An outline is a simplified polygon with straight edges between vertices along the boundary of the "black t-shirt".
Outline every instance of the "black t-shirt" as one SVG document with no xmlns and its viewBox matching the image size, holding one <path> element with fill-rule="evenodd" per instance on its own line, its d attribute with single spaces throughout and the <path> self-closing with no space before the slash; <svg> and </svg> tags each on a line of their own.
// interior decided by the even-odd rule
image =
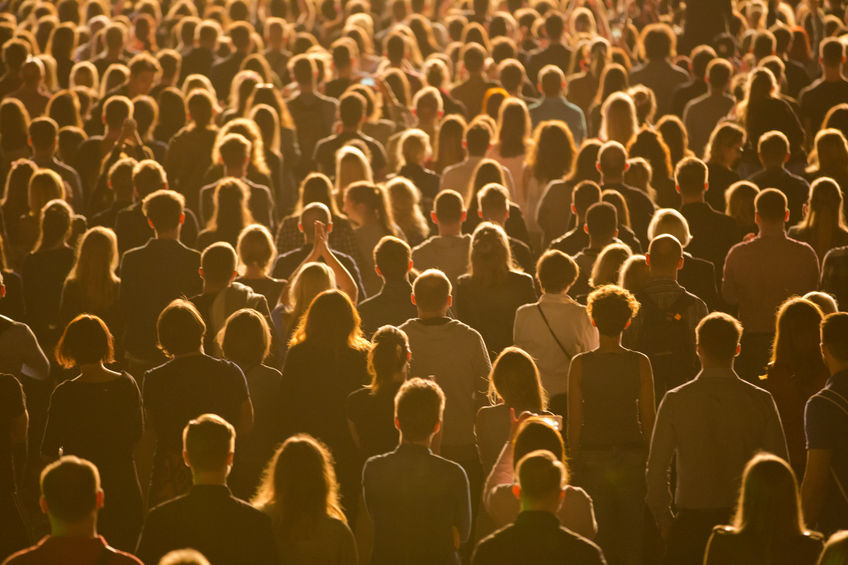
<svg viewBox="0 0 848 565">
<path fill-rule="evenodd" d="M 398 445 L 398 433 L 394 425 L 394 397 L 401 384 L 397 383 L 386 390 L 382 390 L 377 394 L 372 394 L 371 388 L 362 388 L 350 394 L 347 399 L 346 405 L 347 417 L 354 425 L 358 436 L 361 455 L 365 458 L 391 451 Z"/>
<path fill-rule="evenodd" d="M 204 354 L 199 354 L 176 358 L 146 373 L 143 385 L 143 395 L 144 405 L 157 435 L 158 449 L 181 450 L 183 427 L 192 419 L 206 413 L 216 414 L 234 425 L 238 424 L 241 404 L 248 398 L 247 384 L 241 369 L 232 362 L 213 358 Z"/>
<path fill-rule="evenodd" d="M 848 101 L 848 80 L 842 79 L 833 82 L 825 81 L 820 79 L 801 91 L 799 98 L 802 120 L 811 124 L 810 134 L 814 134 L 821 126 L 826 114 L 832 107 L 844 102 Z"/>
<path fill-rule="evenodd" d="M 9 492 L 15 490 L 13 458 L 11 440 L 11 430 L 13 421 L 21 415 L 25 409 L 24 393 L 21 384 L 14 376 L 7 374 L 0 374 L 0 492 Z"/>
</svg>

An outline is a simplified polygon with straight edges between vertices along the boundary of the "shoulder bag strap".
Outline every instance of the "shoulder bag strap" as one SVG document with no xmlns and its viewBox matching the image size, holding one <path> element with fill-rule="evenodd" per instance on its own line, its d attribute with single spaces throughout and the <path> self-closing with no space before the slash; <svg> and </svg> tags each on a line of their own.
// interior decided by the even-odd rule
<svg viewBox="0 0 848 565">
<path fill-rule="evenodd" d="M 559 339 L 553 330 L 550 324 L 539 303 L 536 303 L 537 309 L 540 314 L 543 321 L 550 333 L 553 338 L 562 352 L 570 362 L 572 355 L 568 352 Z"/>
</svg>

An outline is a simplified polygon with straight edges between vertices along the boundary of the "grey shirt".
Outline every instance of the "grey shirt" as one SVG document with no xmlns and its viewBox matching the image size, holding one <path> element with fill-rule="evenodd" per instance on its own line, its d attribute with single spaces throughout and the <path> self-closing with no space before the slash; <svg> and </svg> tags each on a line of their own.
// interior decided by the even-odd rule
<svg viewBox="0 0 848 565">
<path fill-rule="evenodd" d="M 647 503 L 658 520 L 668 515 L 672 499 L 669 474 L 672 458 L 676 459 L 676 493 L 674 497 L 677 508 L 690 509 L 717 509 L 732 508 L 735 504 L 744 467 L 754 454 L 762 450 L 787 459 L 787 448 L 779 415 L 771 395 L 766 391 L 742 380 L 730 369 L 703 369 L 695 379 L 668 392 L 660 403 L 653 432 L 647 468 Z"/>
<path fill-rule="evenodd" d="M 462 234 L 455 236 L 434 236 L 427 239 L 412 250 L 412 257 L 414 268 L 420 271 L 432 268 L 441 270 L 447 276 L 454 288 L 460 275 L 467 273 L 468 269 L 471 238 L 471 234 Z"/>
</svg>

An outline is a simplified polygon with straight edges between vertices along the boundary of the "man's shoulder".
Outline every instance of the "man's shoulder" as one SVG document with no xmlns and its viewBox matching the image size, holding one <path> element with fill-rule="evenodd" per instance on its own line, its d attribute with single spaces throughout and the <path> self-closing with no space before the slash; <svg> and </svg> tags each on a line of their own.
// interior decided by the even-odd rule
<svg viewBox="0 0 848 565">
<path fill-rule="evenodd" d="M 824 259 L 825 262 L 835 261 L 839 261 L 839 262 L 848 260 L 848 246 L 834 248 L 827 252 Z"/>
</svg>

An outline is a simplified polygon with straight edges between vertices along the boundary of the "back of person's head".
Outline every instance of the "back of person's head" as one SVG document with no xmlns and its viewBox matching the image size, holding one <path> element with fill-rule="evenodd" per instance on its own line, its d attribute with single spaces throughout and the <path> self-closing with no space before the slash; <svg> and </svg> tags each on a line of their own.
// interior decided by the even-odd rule
<svg viewBox="0 0 848 565">
<path fill-rule="evenodd" d="M 647 264 L 646 256 L 639 254 L 633 255 L 626 260 L 620 269 L 618 285 L 634 294 L 643 289 L 650 279 L 650 270 Z"/>
<path fill-rule="evenodd" d="M 561 39 L 564 33 L 565 23 L 563 16 L 558 10 L 552 9 L 546 15 L 544 21 L 544 27 L 545 33 L 549 41 L 557 41 Z"/>
<path fill-rule="evenodd" d="M 517 463 L 516 474 L 521 491 L 521 499 L 529 503 L 542 502 L 551 499 L 561 499 L 564 487 L 567 481 L 567 472 L 563 463 L 555 458 L 548 450 L 537 450 L 526 455 Z"/>
<path fill-rule="evenodd" d="M 260 224 L 252 224 L 247 226 L 240 232 L 236 246 L 240 263 L 246 266 L 254 266 L 258 267 L 264 271 L 268 271 L 271 265 L 272 260 L 276 258 L 277 254 L 277 250 L 273 237 L 267 227 Z"/>
<path fill-rule="evenodd" d="M 623 264 L 632 254 L 631 250 L 626 244 L 615 242 L 607 245 L 600 252 L 592 268 L 589 280 L 590 286 L 594 288 L 608 284 L 617 284 L 620 270 Z"/>
<path fill-rule="evenodd" d="M 429 136 L 422 130 L 413 128 L 407 130 L 401 134 L 401 138 L 398 147 L 398 160 L 400 164 L 419 165 L 428 157 L 432 154 L 432 149 L 429 140 Z"/>
<path fill-rule="evenodd" d="M 212 96 L 207 90 L 198 88 L 191 91 L 188 96 L 186 102 L 187 111 L 190 117 L 197 127 L 204 128 L 210 124 L 215 113 L 216 108 L 216 104 Z"/>
<path fill-rule="evenodd" d="M 567 290 L 573 285 L 577 278 L 579 272 L 579 268 L 576 262 L 569 256 L 561 251 L 554 249 L 550 249 L 541 255 L 536 265 L 536 278 L 544 293 L 549 294 L 560 294 Z"/>
<path fill-rule="evenodd" d="M 218 341 L 225 359 L 232 361 L 246 369 L 260 365 L 268 355 L 271 339 L 269 326 L 264 317 L 252 308 L 243 308 L 231 314 L 227 319 L 223 328 L 218 336 Z"/>
<path fill-rule="evenodd" d="M 550 98 L 560 96 L 563 90 L 565 81 L 565 77 L 561 69 L 555 65 L 546 65 L 539 73 L 539 82 L 543 95 Z"/>
<path fill-rule="evenodd" d="M 629 325 L 631 320 L 638 312 L 640 305 L 633 295 L 627 290 L 615 285 L 604 285 L 591 292 L 587 300 L 587 312 L 593 324 L 601 335 L 615 337 L 621 334 Z"/>
<path fill-rule="evenodd" d="M 813 291 L 806 293 L 803 297 L 804 299 L 810 301 L 818 307 L 822 315 L 825 316 L 839 311 L 839 306 L 835 297 L 825 292 L 817 291 Z"/>
<path fill-rule="evenodd" d="M 453 190 L 442 190 L 435 198 L 433 211 L 436 221 L 441 224 L 454 225 L 463 220 L 464 206 L 462 198 L 460 194 Z"/>
<path fill-rule="evenodd" d="M 698 349 L 701 357 L 724 363 L 731 363 L 733 359 L 738 353 L 738 349 L 742 333 L 742 325 L 734 318 L 726 313 L 714 312 L 702 319 L 697 326 L 696 331 Z"/>
<path fill-rule="evenodd" d="M 220 416 L 207 413 L 189 421 L 183 430 L 183 448 L 188 463 L 191 467 L 193 472 L 219 471 L 231 465 L 235 447 L 236 432 L 233 426 Z"/>
<path fill-rule="evenodd" d="M 508 347 L 501 352 L 493 364 L 489 377 L 489 398 L 494 403 L 501 401 L 519 414 L 524 411 L 539 412 L 545 410 L 547 406 L 547 398 L 540 379 L 539 372 L 533 359 L 522 349 L 515 347 Z"/>
<path fill-rule="evenodd" d="M 586 213 L 586 229 L 590 237 L 594 238 L 600 241 L 605 241 L 614 237 L 616 233 L 618 225 L 618 216 L 615 206 L 607 202 L 599 202 L 590 206 Z"/>
<path fill-rule="evenodd" d="M 509 211 L 509 193 L 505 187 L 497 183 L 489 183 L 479 190 L 477 195 L 478 201 L 478 208 L 484 219 L 491 218 L 498 218 Z"/>
<path fill-rule="evenodd" d="M 616 141 L 609 141 L 602 146 L 599 152 L 597 161 L 599 170 L 606 176 L 617 176 L 624 173 L 627 165 L 627 153 L 623 145 Z"/>
<path fill-rule="evenodd" d="M 65 328 L 55 350 L 56 361 L 64 368 L 78 367 L 83 365 L 100 363 L 107 364 L 114 361 L 114 354 L 113 337 L 103 320 L 97 316 L 86 314 L 79 314 Z"/>
<path fill-rule="evenodd" d="M 558 461 L 565 462 L 565 448 L 562 436 L 556 426 L 557 422 L 550 417 L 533 415 L 523 420 L 519 423 L 513 444 L 513 468 L 525 455 L 538 450 L 544 450 L 550 452 Z"/>
<path fill-rule="evenodd" d="M 243 136 L 237 133 L 230 133 L 223 136 L 218 143 L 219 150 L 222 161 L 227 168 L 236 169 L 244 166 L 250 158 L 251 152 L 251 143 Z"/>
<path fill-rule="evenodd" d="M 131 117 L 133 108 L 131 100 L 125 96 L 113 96 L 103 105 L 103 121 L 108 128 L 114 130 L 120 129 L 125 120 Z"/>
<path fill-rule="evenodd" d="M 207 247 L 203 252 L 201 256 L 201 274 L 207 282 L 223 284 L 228 282 L 233 279 L 236 274 L 238 259 L 236 252 L 230 244 L 226 242 L 216 242 Z"/>
<path fill-rule="evenodd" d="M 664 208 L 656 211 L 653 216 L 648 226 L 648 237 L 651 241 L 660 236 L 666 235 L 674 237 L 679 243 L 679 245 L 685 248 L 690 242 L 692 237 L 687 220 L 681 213 L 674 209 L 670 208 Z"/>
<path fill-rule="evenodd" d="M 774 167 L 781 166 L 785 161 L 789 153 L 790 148 L 788 139 L 783 132 L 776 130 L 772 130 L 762 135 L 759 140 L 758 145 L 758 153 L 763 164 L 767 167 Z"/>
<path fill-rule="evenodd" d="M 360 350 L 364 349 L 367 343 L 362 337 L 359 315 L 351 300 L 346 293 L 336 290 L 326 290 L 315 297 L 307 309 L 291 340 L 291 345 L 308 341 L 312 343 L 321 344 L 333 350 L 343 347 L 355 348 Z"/>
<path fill-rule="evenodd" d="M 185 198 L 180 194 L 174 191 L 163 189 L 151 193 L 146 196 L 143 201 L 142 208 L 145 215 L 153 226 L 154 230 L 159 233 L 175 229 L 181 224 L 184 218 L 184 214 Z"/>
<path fill-rule="evenodd" d="M 313 86 L 317 72 L 317 68 L 315 62 L 311 56 L 306 54 L 299 54 L 292 58 L 289 64 L 290 71 L 295 81 L 300 85 Z"/>
<path fill-rule="evenodd" d="M 445 397 L 441 388 L 435 381 L 416 377 L 405 382 L 399 390 L 395 398 L 395 416 L 396 424 L 405 441 L 418 442 L 428 440 L 436 431 L 441 422 L 445 404 Z"/>
<path fill-rule="evenodd" d="M 227 33 L 230 37 L 234 48 L 239 51 L 244 51 L 248 50 L 251 44 L 253 31 L 252 26 L 246 22 L 235 22 L 228 28 Z"/>
<path fill-rule="evenodd" d="M 773 550 L 777 548 L 780 541 L 803 533 L 805 528 L 801 511 L 801 503 L 796 476 L 789 464 L 779 457 L 766 453 L 760 453 L 752 458 L 745 467 L 734 522 L 735 529 L 754 538 L 761 543 L 772 546 Z"/>
<path fill-rule="evenodd" d="M 674 35 L 669 26 L 663 23 L 654 23 L 645 27 L 642 32 L 642 43 L 645 57 L 649 60 L 660 60 L 674 55 L 676 43 Z"/>
<path fill-rule="evenodd" d="M 470 156 L 483 156 L 489 148 L 491 141 L 492 131 L 483 120 L 476 120 L 469 123 L 464 134 L 466 146 Z"/>
<path fill-rule="evenodd" d="M 813 372 L 820 372 L 823 368 L 823 364 L 820 347 L 820 327 L 823 317 L 823 313 L 817 305 L 809 300 L 795 296 L 784 301 L 778 308 L 776 322 L 776 330 L 772 349 L 771 362 L 776 365 L 790 368 L 797 379 L 803 378 Z"/>
<path fill-rule="evenodd" d="M 840 363 L 848 363 L 848 313 L 842 312 L 827 315 L 823 320 L 821 324 L 821 336 L 822 350 Z"/>
<path fill-rule="evenodd" d="M 134 189 L 139 199 L 144 199 L 155 191 L 167 188 L 167 176 L 161 164 L 151 159 L 145 159 L 138 162 L 134 168 L 132 180 Z"/>
<path fill-rule="evenodd" d="M 173 357 L 196 352 L 201 349 L 206 329 L 205 323 L 197 309 L 190 301 L 183 299 L 175 299 L 161 311 L 157 320 L 157 336 L 159 348 L 167 355 Z"/>
<path fill-rule="evenodd" d="M 56 144 L 58 133 L 58 127 L 56 122 L 52 118 L 46 117 L 42 117 L 34 119 L 30 122 L 29 131 L 29 136 L 32 146 L 36 150 L 49 150 L 54 148 Z"/>
<path fill-rule="evenodd" d="M 706 71 L 707 81 L 712 88 L 717 90 L 726 88 L 730 82 L 733 72 L 733 67 L 726 59 L 720 58 L 716 58 L 709 62 Z"/>
<path fill-rule="evenodd" d="M 421 273 L 415 280 L 413 286 L 413 293 L 415 304 L 420 312 L 429 314 L 438 313 L 449 307 L 452 289 L 450 281 L 442 271 L 435 269 L 428 269 Z"/>
<path fill-rule="evenodd" d="M 475 229 L 472 235 L 470 254 L 469 259 L 471 278 L 486 287 L 497 284 L 513 267 L 511 250 L 505 230 L 499 225 L 489 222 L 482 222 Z"/>
<path fill-rule="evenodd" d="M 780 191 L 772 188 L 768 188 L 759 192 L 755 200 L 755 211 L 758 218 L 762 221 L 771 224 L 784 223 L 788 212 L 786 196 Z"/>
<path fill-rule="evenodd" d="M 407 335 L 397 327 L 386 325 L 377 330 L 372 339 L 372 345 L 368 353 L 368 370 L 371 376 L 370 390 L 372 395 L 380 394 L 384 390 L 391 389 L 391 383 L 396 376 L 403 371 L 409 361 L 411 354 Z"/>
<path fill-rule="evenodd" d="M 348 92 L 342 96 L 339 102 L 339 117 L 343 126 L 347 128 L 354 128 L 358 127 L 365 115 L 366 102 L 363 96 L 356 92 Z"/>
<path fill-rule="evenodd" d="M 675 236 L 668 234 L 664 234 L 654 237 L 650 243 L 646 256 L 652 272 L 664 272 L 680 268 L 680 263 L 683 257 L 683 250 L 680 241 Z"/>
<path fill-rule="evenodd" d="M 708 175 L 708 170 L 706 164 L 696 157 L 686 157 L 678 163 L 675 169 L 674 174 L 676 184 L 681 194 L 688 195 L 698 195 L 706 190 Z"/>
<path fill-rule="evenodd" d="M 329 208 L 325 205 L 319 202 L 312 202 L 303 207 L 300 216 L 300 224 L 304 233 L 311 234 L 313 230 L 314 221 L 320 221 L 326 225 L 331 223 L 331 214 Z"/>
<path fill-rule="evenodd" d="M 40 484 L 42 507 L 54 520 L 64 523 L 73 524 L 89 518 L 102 504 L 102 493 L 98 468 L 90 461 L 70 455 L 66 455 L 46 466 L 40 476 Z"/>
<path fill-rule="evenodd" d="M 584 217 L 590 207 L 594 204 L 601 202 L 601 188 L 595 181 L 586 180 L 577 184 L 573 192 L 573 201 L 574 211 L 577 216 Z"/>
<path fill-rule="evenodd" d="M 330 517 L 347 523 L 339 502 L 339 489 L 334 467 L 334 460 L 329 448 L 319 440 L 307 434 L 298 434 L 289 438 L 279 446 L 268 465 L 257 493 L 252 502 L 256 506 L 272 514 L 275 522 L 281 526 L 284 537 L 302 535 L 313 530 L 323 517 Z"/>
<path fill-rule="evenodd" d="M 751 47 L 754 57 L 758 60 L 771 55 L 775 52 L 776 44 L 775 38 L 771 31 L 767 30 L 762 30 L 754 34 Z"/>
<path fill-rule="evenodd" d="M 481 72 L 485 63 L 486 53 L 483 47 L 476 43 L 468 43 L 463 49 L 461 55 L 461 59 L 467 71 L 472 74 Z"/>
<path fill-rule="evenodd" d="M 405 279 L 410 267 L 411 257 L 411 250 L 409 246 L 405 241 L 393 236 L 384 236 L 378 243 L 374 250 L 374 264 L 379 269 L 380 273 L 386 280 L 395 281 Z"/>
<path fill-rule="evenodd" d="M 54 199 L 45 204 L 41 211 L 40 220 L 40 231 L 39 238 L 36 244 L 36 250 L 41 250 L 50 249 L 62 244 L 66 241 L 69 234 L 73 217 L 73 212 L 69 205 L 64 200 Z"/>
<path fill-rule="evenodd" d="M 822 40 L 819 46 L 821 63 L 825 67 L 838 67 L 845 61 L 845 46 L 841 39 L 833 37 L 829 37 Z"/>
<path fill-rule="evenodd" d="M 193 549 L 181 549 L 171 551 L 166 554 L 159 560 L 158 565 L 210 565 L 208 561 L 203 554 Z"/>
<path fill-rule="evenodd" d="M 27 189 L 27 201 L 30 214 L 34 216 L 39 216 L 43 208 L 50 200 L 60 200 L 65 198 L 65 193 L 64 184 L 60 176 L 56 172 L 51 169 L 42 168 L 34 171 L 29 178 Z M 21 173 L 26 169 L 22 166 Z"/>
</svg>

